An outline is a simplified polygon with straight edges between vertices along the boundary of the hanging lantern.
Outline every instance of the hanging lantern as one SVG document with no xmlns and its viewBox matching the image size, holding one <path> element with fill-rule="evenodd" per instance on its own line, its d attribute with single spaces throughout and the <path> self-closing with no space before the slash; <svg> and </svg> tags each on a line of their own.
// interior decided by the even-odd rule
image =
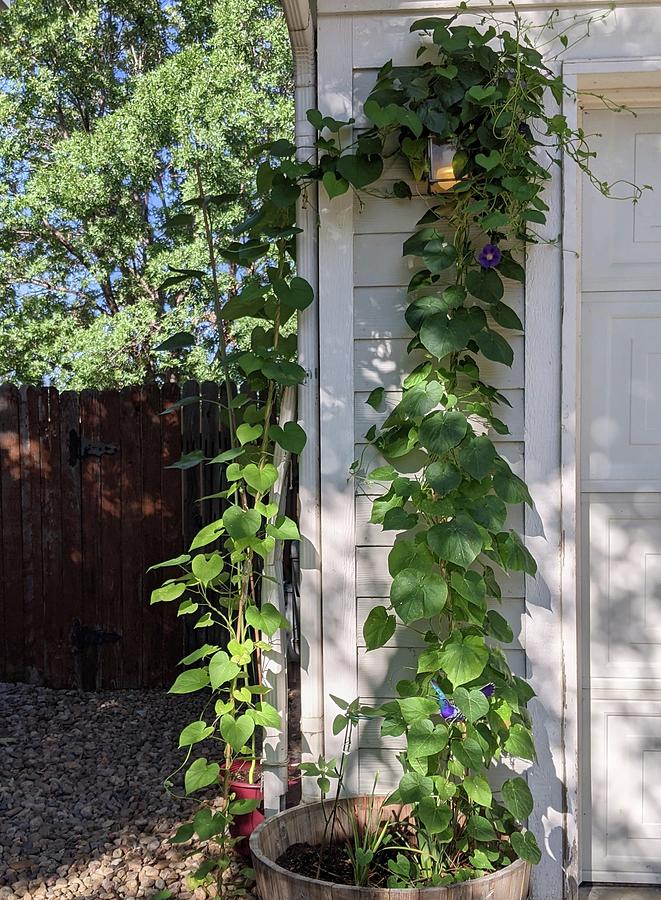
<svg viewBox="0 0 661 900">
<path fill-rule="evenodd" d="M 429 168 L 429 188 L 431 193 L 443 193 L 458 183 L 453 167 L 453 160 L 457 149 L 450 143 L 441 141 L 430 136 L 428 148 Z"/>
</svg>

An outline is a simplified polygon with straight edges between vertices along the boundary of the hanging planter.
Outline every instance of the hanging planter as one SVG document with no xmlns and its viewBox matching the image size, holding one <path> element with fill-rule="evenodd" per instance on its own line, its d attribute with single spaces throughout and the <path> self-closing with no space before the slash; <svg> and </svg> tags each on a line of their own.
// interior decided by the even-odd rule
<svg viewBox="0 0 661 900">
<path fill-rule="evenodd" d="M 285 868 L 277 862 L 297 845 L 318 845 L 322 843 L 327 822 L 332 813 L 334 802 L 326 802 L 300 806 L 282 813 L 261 824 L 250 837 L 250 848 L 260 896 L 269 900 L 362 900 L 418 900 L 523 900 L 527 897 L 531 867 L 529 863 L 519 859 L 499 871 L 462 883 L 444 886 L 397 889 L 382 887 L 344 885 L 296 873 Z M 376 803 L 382 818 L 401 819 L 409 810 L 397 804 L 387 804 L 384 799 L 369 796 L 339 800 L 333 836 L 335 842 L 342 842 L 351 832 L 351 820 L 356 821 L 361 828 L 366 827 Z"/>
</svg>

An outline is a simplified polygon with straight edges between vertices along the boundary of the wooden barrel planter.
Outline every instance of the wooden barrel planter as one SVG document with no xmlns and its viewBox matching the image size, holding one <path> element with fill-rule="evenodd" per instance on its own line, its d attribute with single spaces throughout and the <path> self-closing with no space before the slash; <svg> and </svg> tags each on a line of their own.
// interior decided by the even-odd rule
<svg viewBox="0 0 661 900">
<path fill-rule="evenodd" d="M 481 878 L 449 886 L 405 889 L 369 888 L 340 885 L 299 875 L 277 865 L 276 860 L 292 845 L 298 843 L 320 844 L 322 840 L 325 826 L 324 805 L 328 816 L 332 807 L 332 801 L 298 806 L 277 815 L 260 824 L 250 837 L 250 847 L 260 900 L 527 900 L 531 865 L 519 859 L 502 870 Z M 352 810 L 360 824 L 364 824 L 369 815 L 370 797 L 341 799 L 334 833 L 337 838 L 350 834 L 346 812 Z M 385 814 L 407 812 L 400 807 L 383 803 L 385 798 L 375 798 L 373 802 Z"/>
</svg>

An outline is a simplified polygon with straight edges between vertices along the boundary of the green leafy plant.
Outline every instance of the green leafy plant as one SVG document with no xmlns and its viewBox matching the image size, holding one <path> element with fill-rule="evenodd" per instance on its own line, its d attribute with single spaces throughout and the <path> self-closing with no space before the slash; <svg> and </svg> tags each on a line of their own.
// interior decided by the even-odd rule
<svg viewBox="0 0 661 900">
<path fill-rule="evenodd" d="M 463 25 L 456 17 L 420 19 L 411 28 L 427 35 L 416 66 L 382 68 L 364 109 L 371 126 L 349 138 L 350 125 L 311 109 L 307 116 L 319 132 L 314 159 L 297 161 L 293 144 L 283 140 L 259 149 L 257 184 L 261 199 L 251 216 L 234 229 L 236 240 L 216 250 L 211 218 L 218 199 L 204 195 L 199 177 L 199 196 L 190 202 L 202 216 L 207 234 L 211 285 L 229 402 L 223 413 L 232 437 L 232 449 L 209 463 L 222 466 L 229 486 L 220 496 L 228 504 L 223 516 L 200 532 L 185 555 L 167 563 L 180 571 L 155 592 L 154 601 L 178 601 L 181 615 L 198 615 L 197 628 L 219 621 L 231 636 L 226 647 L 206 646 L 187 658 L 172 691 L 207 691 L 205 714 L 181 733 L 187 752 L 185 783 L 189 794 L 218 783 L 227 802 L 211 827 L 215 838 L 225 834 L 234 811 L 228 779 L 234 754 L 257 764 L 257 728 L 277 726 L 277 713 L 263 698 L 268 689 L 259 678 L 261 655 L 269 652 L 268 639 L 284 624 L 276 608 L 262 601 L 259 562 L 281 541 L 299 537 L 295 523 L 281 516 L 268 494 L 278 478 L 274 452 L 300 453 L 306 437 L 297 424 L 276 422 L 283 391 L 304 381 L 305 373 L 292 359 L 295 339 L 283 336 L 283 325 L 314 300 L 311 285 L 293 273 L 294 206 L 318 181 L 331 197 L 350 191 L 406 199 L 430 178 L 429 140 L 451 145 L 453 183 L 428 200 L 428 209 L 402 251 L 421 262 L 410 281 L 405 319 L 412 333 L 409 350 L 414 358 L 398 403 L 366 437 L 385 462 L 369 472 L 359 459 L 353 473 L 375 493 L 370 521 L 398 534 L 387 563 L 392 580 L 389 605 L 376 605 L 364 624 L 367 650 L 378 651 L 403 627 L 424 639 L 413 675 L 397 684 L 398 697 L 373 710 L 341 700 L 333 732 L 346 732 L 341 760 L 304 765 L 325 796 L 335 778 L 339 797 L 353 728 L 364 716 L 382 718 L 382 735 L 404 737 L 403 774 L 391 800 L 408 807 L 414 825 L 407 844 L 397 847 L 387 827 L 355 832 L 348 846 L 357 884 L 369 885 L 376 854 L 385 843 L 396 852 L 387 858 L 387 883 L 392 887 L 457 883 L 501 868 L 517 858 L 538 863 L 541 850 L 525 825 L 534 805 L 525 778 L 511 777 L 495 792 L 487 778 L 494 765 L 509 758 L 536 759 L 528 709 L 533 689 L 511 671 L 502 646 L 513 641 L 512 629 L 498 609 L 502 581 L 518 571 L 533 576 L 537 565 L 521 539 L 507 524 L 511 508 L 533 503 L 525 483 L 498 452 L 491 437 L 509 431 L 498 414 L 508 398 L 483 375 L 483 359 L 511 367 L 514 357 L 509 338 L 524 328 L 515 310 L 505 300 L 507 283 L 524 283 L 525 272 L 516 250 L 539 239 L 548 209 L 542 193 L 563 153 L 588 173 L 593 153 L 582 130 L 573 131 L 562 115 L 546 112 L 547 93 L 558 103 L 568 91 L 561 78 L 548 68 L 520 17 L 505 25 L 488 16 L 476 25 Z M 235 358 L 247 387 L 234 394 L 223 323 L 246 317 L 261 320 L 252 332 L 251 349 Z M 226 299 L 217 285 L 219 259 L 246 271 L 239 295 Z M 413 182 L 383 182 L 384 161 L 396 155 L 408 162 Z M 194 753 L 203 739 L 221 742 L 220 763 Z M 385 392 L 377 388 L 367 401 L 378 412 Z M 327 837 L 335 834 L 336 803 L 327 823 Z M 194 821 L 184 834 L 202 836 Z M 642 190 L 631 184 L 631 199 L 638 199 Z M 606 195 L 612 186 L 595 182 Z"/>
</svg>

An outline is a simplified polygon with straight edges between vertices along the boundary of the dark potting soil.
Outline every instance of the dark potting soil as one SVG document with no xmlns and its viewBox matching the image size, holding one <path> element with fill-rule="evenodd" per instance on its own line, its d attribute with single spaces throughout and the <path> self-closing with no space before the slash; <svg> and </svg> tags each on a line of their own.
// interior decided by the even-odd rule
<svg viewBox="0 0 661 900">
<path fill-rule="evenodd" d="M 290 846 L 276 861 L 277 865 L 302 876 L 343 885 L 355 885 L 352 866 L 345 845 L 334 844 L 323 849 L 323 855 L 321 845 L 314 846 L 308 843 L 297 843 Z"/>
</svg>

